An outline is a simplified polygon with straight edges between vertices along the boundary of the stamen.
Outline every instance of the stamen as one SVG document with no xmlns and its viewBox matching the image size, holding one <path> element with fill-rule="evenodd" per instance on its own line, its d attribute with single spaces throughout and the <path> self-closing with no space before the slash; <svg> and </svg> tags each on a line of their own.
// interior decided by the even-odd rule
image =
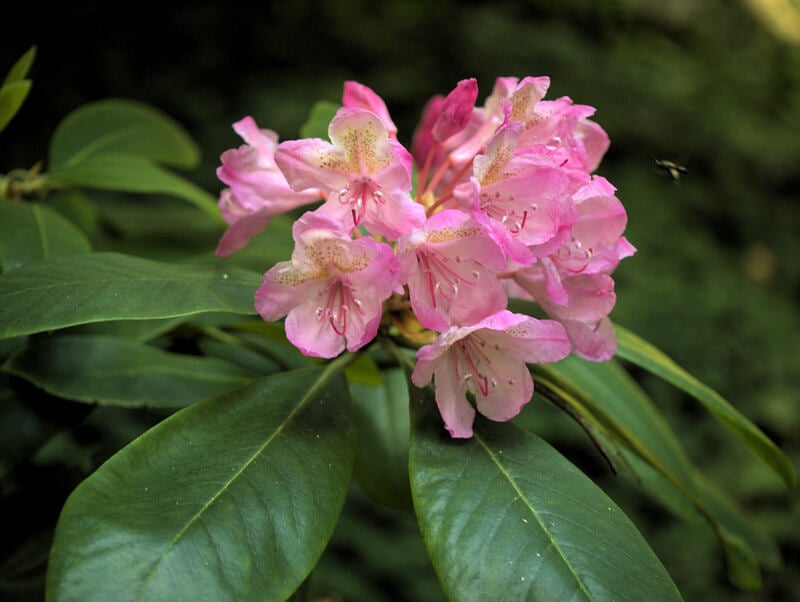
<svg viewBox="0 0 800 602">
<path fill-rule="evenodd" d="M 473 332 L 456 343 L 452 348 L 452 356 L 457 374 L 462 385 L 477 395 L 489 396 L 489 391 L 496 389 L 503 383 L 513 387 L 517 384 L 516 380 L 508 375 L 505 371 L 505 362 L 499 343 L 490 339 L 488 340 L 480 334 Z"/>
<path fill-rule="evenodd" d="M 448 266 L 448 258 L 433 252 L 417 252 L 417 259 L 425 276 L 431 304 L 435 309 L 437 305 L 437 296 L 439 295 L 448 302 L 452 302 L 459 295 L 461 283 L 471 285 L 475 283 L 467 278 L 462 278 L 461 274 Z M 474 270 L 472 274 L 476 282 L 479 278 L 479 274 Z M 461 262 L 458 257 L 456 263 Z"/>
<path fill-rule="evenodd" d="M 325 288 L 320 291 L 319 295 L 328 294 L 324 308 L 319 306 L 315 312 L 318 322 L 327 319 L 334 332 L 340 336 L 344 336 L 347 330 L 348 322 L 348 315 L 354 307 L 358 313 L 362 315 L 362 302 L 355 297 L 352 285 L 345 281 L 338 280 L 330 282 Z"/>
<path fill-rule="evenodd" d="M 468 373 L 473 375 L 477 384 L 478 388 L 482 395 L 487 396 L 489 391 L 489 381 L 488 377 L 480 372 L 478 367 L 482 362 L 491 370 L 491 361 L 480 348 L 481 344 L 486 344 L 481 337 L 473 333 L 467 337 L 458 344 L 458 348 L 468 368 Z"/>
<path fill-rule="evenodd" d="M 339 191 L 338 198 L 340 203 L 350 205 L 353 221 L 356 228 L 360 224 L 369 208 L 369 202 L 373 201 L 380 206 L 386 202 L 385 196 L 382 192 L 381 187 L 368 177 L 361 177 L 353 180 L 344 188 Z"/>
<path fill-rule="evenodd" d="M 339 312 L 332 312 L 329 319 L 331 326 L 336 333 L 341 336 L 344 336 L 347 326 L 347 306 L 341 306 Z"/>
</svg>

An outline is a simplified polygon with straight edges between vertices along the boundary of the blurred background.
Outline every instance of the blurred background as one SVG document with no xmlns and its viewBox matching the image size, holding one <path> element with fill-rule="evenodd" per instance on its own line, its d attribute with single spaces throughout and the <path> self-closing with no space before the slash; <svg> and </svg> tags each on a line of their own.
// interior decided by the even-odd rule
<svg viewBox="0 0 800 602">
<path fill-rule="evenodd" d="M 800 457 L 800 91 L 800 9 L 794 0 L 654 0 L 469 2 L 450 0 L 354 0 L 261 2 L 246 10 L 227 3 L 200 0 L 145 8 L 101 2 L 74 1 L 5 11 L 0 42 L 0 72 L 4 72 L 33 44 L 39 45 L 28 102 L 0 137 L 0 172 L 29 167 L 45 157 L 51 133 L 66 113 L 89 101 L 115 97 L 139 100 L 162 109 L 182 123 L 202 146 L 203 163 L 190 177 L 215 195 L 221 187 L 213 174 L 223 150 L 241 144 L 230 124 L 248 114 L 286 139 L 294 138 L 315 100 L 340 100 L 343 81 L 352 78 L 373 88 L 384 98 L 407 145 L 422 107 L 431 94 L 448 92 L 460 78 L 477 77 L 483 101 L 497 76 L 549 75 L 553 81 L 547 98 L 563 96 L 597 107 L 596 119 L 610 135 L 612 145 L 598 172 L 614 184 L 629 213 L 628 237 L 639 250 L 616 271 L 618 302 L 612 318 L 657 345 L 755 421 L 797 464 Z M 670 571 L 687 600 L 800 600 L 800 503 L 769 472 L 690 399 L 654 379 L 637 375 L 684 441 L 690 455 L 713 481 L 731 494 L 780 545 L 784 564 L 765 573 L 762 593 L 741 593 L 726 584 L 721 554 L 712 533 L 679 522 L 639 493 L 633 481 L 613 476 L 580 430 L 536 398 L 527 411 L 546 437 L 601 484 L 629 512 Z M 355 486 L 341 523 L 312 584 L 313 591 L 364 602 L 443 600 L 411 515 L 376 506 Z M 688 170 L 676 183 L 654 161 L 673 160 Z M 64 500 L 55 495 L 51 505 L 57 512 Z"/>
</svg>

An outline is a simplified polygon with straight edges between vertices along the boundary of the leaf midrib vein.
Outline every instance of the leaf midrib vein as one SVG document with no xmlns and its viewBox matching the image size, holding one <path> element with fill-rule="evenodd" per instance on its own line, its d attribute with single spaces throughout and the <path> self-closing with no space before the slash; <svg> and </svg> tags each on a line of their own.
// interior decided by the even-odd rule
<svg viewBox="0 0 800 602">
<path fill-rule="evenodd" d="M 149 572 L 142 581 L 142 585 L 134 600 L 140 600 L 161 563 L 181 539 L 186 532 L 199 520 L 201 520 L 204 514 L 228 489 L 231 483 L 241 476 L 249 467 L 282 432 L 286 427 L 333 375 L 340 365 L 340 362 L 333 362 L 327 366 L 318 379 L 314 382 L 288 415 L 274 431 L 252 455 L 186 523 L 173 538 L 163 551 Z"/>
<path fill-rule="evenodd" d="M 549 543 L 556 551 L 575 578 L 576 583 L 585 594 L 588 600 L 594 600 L 594 598 L 586 588 L 575 568 L 568 559 L 543 521 L 534 507 L 529 503 L 526 495 L 518 485 L 511 475 L 499 461 L 498 457 L 493 452 L 488 445 L 480 436 L 476 434 L 475 438 L 479 444 L 483 447 L 490 459 L 497 467 L 500 472 L 510 485 L 519 498 L 528 509 L 541 528 L 548 536 Z"/>
</svg>

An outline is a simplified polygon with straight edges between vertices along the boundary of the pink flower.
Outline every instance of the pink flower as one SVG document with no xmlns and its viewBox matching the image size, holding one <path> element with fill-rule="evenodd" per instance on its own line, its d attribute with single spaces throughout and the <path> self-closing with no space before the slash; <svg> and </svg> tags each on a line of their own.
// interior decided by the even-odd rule
<svg viewBox="0 0 800 602">
<path fill-rule="evenodd" d="M 320 190 L 310 189 L 298 193 L 291 189 L 275 163 L 274 158 L 278 137 L 272 130 L 259 129 L 253 117 L 246 117 L 232 125 L 233 129 L 245 140 L 246 144 L 224 152 L 221 157 L 222 164 L 217 170 L 218 178 L 230 187 L 223 190 L 220 196 L 219 207 L 223 217 L 230 225 L 219 243 L 216 254 L 220 256 L 227 256 L 246 246 L 250 239 L 265 228 L 272 217 L 320 199 Z"/>
<path fill-rule="evenodd" d="M 600 126 L 587 119 L 595 113 L 595 108 L 585 105 L 577 105 L 568 97 L 562 97 L 555 100 L 532 100 L 538 96 L 526 94 L 519 96 L 519 88 L 512 96 L 512 110 L 509 119 L 524 124 L 525 133 L 521 141 L 522 146 L 540 146 L 565 168 L 590 172 L 597 168 L 609 145 L 608 136 Z"/>
<path fill-rule="evenodd" d="M 560 290 L 563 294 L 562 303 L 557 303 L 551 300 L 551 294 L 547 290 L 547 282 L 542 269 L 535 265 L 518 271 L 514 276 L 514 282 L 535 299 L 549 317 L 563 324 L 576 354 L 591 361 L 603 361 L 611 358 L 616 352 L 616 343 L 615 332 L 608 317 L 616 302 L 613 278 L 602 273 L 567 276 L 559 281 Z"/>
<path fill-rule="evenodd" d="M 628 215 L 606 179 L 591 175 L 608 147 L 608 135 L 591 119 L 595 109 L 566 97 L 544 100 L 551 83 L 549 77 L 499 77 L 482 106 L 476 106 L 478 87 L 475 78 L 461 80 L 447 96 L 436 96 L 427 104 L 413 138 L 413 156 L 397 141 L 397 129 L 382 98 L 369 87 L 351 80 L 344 83 L 342 105 L 328 126 L 329 140 L 307 139 L 278 143 L 274 132 L 258 129 L 250 117 L 234 125 L 248 144 L 224 154 L 219 176 L 229 187 L 220 194 L 220 208 L 230 225 L 217 251 L 225 255 L 243 246 L 274 214 L 316 199 L 325 201 L 315 212 L 305 214 L 295 225 L 293 258 L 270 269 L 256 295 L 256 307 L 266 321 L 286 317 L 286 335 L 304 354 L 331 358 L 345 349 L 358 350 L 376 335 L 384 300 L 408 286 L 408 299 L 420 327 L 441 333 L 436 343 L 420 349 L 414 377 L 417 384 L 436 378 L 436 398 L 448 429 L 456 437 L 470 436 L 475 411 L 465 395 L 474 395 L 478 410 L 494 420 L 508 420 L 529 400 L 533 386 L 524 364 L 529 361 L 557 361 L 571 350 L 590 360 L 606 360 L 616 352 L 614 329 L 608 317 L 617 299 L 612 274 L 621 259 L 636 252 L 623 235 Z M 534 299 L 551 320 L 540 321 L 506 311 L 509 294 Z M 416 176 L 416 200 L 411 197 L 413 168 Z"/>
<path fill-rule="evenodd" d="M 392 241 L 425 222 L 424 209 L 410 198 L 412 157 L 398 142 L 391 140 L 385 122 L 373 112 L 364 109 L 344 107 L 338 111 L 329 126 L 330 143 L 319 139 L 308 139 L 282 142 L 276 151 L 275 160 L 293 189 L 299 191 L 317 188 L 326 192 L 327 200 L 320 210 L 354 227 L 363 226 L 373 234 L 384 235 Z"/>
<path fill-rule="evenodd" d="M 577 216 L 571 231 L 571 238 L 555 252 L 551 256 L 552 261 L 563 271 L 571 274 L 586 273 L 611 273 L 622 258 L 632 255 L 636 251 L 622 236 L 627 223 L 627 214 L 622 204 L 615 195 L 615 189 L 604 177 L 596 176 L 573 195 Z"/>
<path fill-rule="evenodd" d="M 505 121 L 511 104 L 502 102 L 500 97 L 504 94 L 508 78 L 498 78 L 493 94 L 486 101 L 483 107 L 473 107 L 477 93 L 477 85 L 474 80 L 464 80 L 446 97 L 439 95 L 433 97 L 425 107 L 419 124 L 415 131 L 412 146 L 413 155 L 420 166 L 426 166 L 430 172 L 442 174 L 437 178 L 444 188 L 449 188 L 458 183 L 454 178 L 462 168 L 470 162 Z"/>
<path fill-rule="evenodd" d="M 524 131 L 519 123 L 511 123 L 502 127 L 487 145 L 484 152 L 475 157 L 473 168 L 474 178 L 479 185 L 479 198 L 477 208 L 472 208 L 478 216 L 482 214 L 492 219 L 489 226 L 506 252 L 516 261 L 523 264 L 530 263 L 533 256 L 527 248 L 533 245 L 541 246 L 554 240 L 565 228 L 569 228 L 576 219 L 572 199 L 568 193 L 572 180 L 559 166 L 552 163 L 547 156 L 530 153 L 518 153 L 518 143 Z"/>
<path fill-rule="evenodd" d="M 285 327 L 287 338 L 305 355 L 326 358 L 334 357 L 346 349 L 356 351 L 374 338 L 381 320 L 382 304 L 395 289 L 402 290 L 396 283 L 397 260 L 390 246 L 367 237 L 354 240 L 339 221 L 317 211 L 304 214 L 293 226 L 295 245 L 291 260 L 278 263 L 264 275 L 264 279 L 255 296 L 256 309 L 265 321 L 274 321 L 286 315 Z"/>
<path fill-rule="evenodd" d="M 563 326 L 553 321 L 536 319 L 502 310 L 471 326 L 453 327 L 439 336 L 433 344 L 422 347 L 417 353 L 417 363 L 411 378 L 415 386 L 422 387 L 434 379 L 436 401 L 447 429 L 453 438 L 471 438 L 475 410 L 467 399 L 467 391 L 474 395 L 478 411 L 486 417 L 496 421 L 506 421 L 514 417 L 532 397 L 534 385 L 526 363 L 546 363 L 558 361 L 570 353 L 570 344 Z"/>
<path fill-rule="evenodd" d="M 558 248 L 546 255 L 540 256 L 536 264 L 518 270 L 513 276 L 515 283 L 531 295 L 548 315 L 564 324 L 576 354 L 597 362 L 609 359 L 616 353 L 616 343 L 614 330 L 607 318 L 615 304 L 614 280 L 610 276 L 622 258 L 632 255 L 636 249 L 622 236 L 627 220 L 625 210 L 615 195 L 615 188 L 603 178 L 596 176 L 573 195 L 577 217 L 569 233 L 569 237 Z"/>
<path fill-rule="evenodd" d="M 447 330 L 451 325 L 471 324 L 506 307 L 507 297 L 503 286 L 492 271 L 505 268 L 505 256 L 489 235 L 466 213 L 456 210 L 443 210 L 433 215 L 422 228 L 414 231 L 399 241 L 398 254 L 401 264 L 402 280 L 408 283 L 411 304 L 417 318 L 424 327 L 439 331 Z"/>
</svg>

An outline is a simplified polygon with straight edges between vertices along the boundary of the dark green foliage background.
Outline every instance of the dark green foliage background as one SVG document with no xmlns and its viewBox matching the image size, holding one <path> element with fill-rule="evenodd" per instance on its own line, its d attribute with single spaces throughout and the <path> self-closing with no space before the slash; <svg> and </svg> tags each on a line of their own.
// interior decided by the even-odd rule
<svg viewBox="0 0 800 602">
<path fill-rule="evenodd" d="M 355 79 L 372 87 L 385 98 L 405 144 L 428 96 L 449 91 L 458 79 L 475 76 L 485 98 L 497 75 L 551 75 L 549 98 L 565 95 L 598 108 L 597 117 L 613 143 L 599 171 L 616 185 L 629 213 L 628 237 L 640 251 L 617 270 L 618 305 L 612 317 L 659 347 L 730 400 L 768 433 L 796 464 L 800 454 L 800 311 L 800 47 L 776 38 L 744 2 L 677 0 L 459 2 L 455 0 L 331 1 L 260 2 L 247 9 L 216 1 L 163 5 L 155 9 L 98 2 L 70 2 L 13 11 L 0 40 L 0 71 L 4 71 L 33 43 L 40 48 L 31 75 L 35 85 L 22 111 L 0 136 L 0 171 L 29 166 L 44 158 L 52 130 L 67 113 L 86 102 L 115 96 L 139 100 L 161 108 L 188 128 L 203 149 L 203 164 L 190 178 L 215 195 L 221 187 L 214 174 L 220 152 L 240 143 L 229 124 L 246 115 L 292 139 L 317 99 L 339 100 L 343 80 Z M 613 476 L 581 431 L 537 396 L 521 418 L 590 474 L 629 512 L 668 568 L 687 600 L 788 600 L 800 590 L 800 503 L 695 403 L 663 383 L 643 376 L 643 382 L 703 470 L 744 505 L 760 525 L 777 538 L 784 556 L 784 568 L 766 572 L 764 592 L 744 594 L 726 585 L 721 557 L 712 534 L 680 523 L 641 495 L 632 481 Z M 313 592 L 336 592 L 348 601 L 442 600 L 411 516 L 376 506 L 354 487 L 337 531 L 312 586 Z M 12 549 L 31 533 L 40 533 L 44 542 L 71 485 L 63 482 L 62 456 L 25 474 L 23 483 L 5 483 L 1 512 L 5 536 L 0 548 L 3 577 L 28 584 L 0 590 L 9 599 L 38 599 L 40 567 L 9 567 Z M 677 160 L 690 170 L 677 185 L 656 169 L 653 157 Z M 109 450 L 125 441 L 131 433 L 103 430 L 102 413 L 95 426 Z M 76 480 L 92 467 L 75 459 L 69 467 Z M 129 420 L 132 434 L 149 420 L 134 414 Z M 64 417 L 49 407 L 54 425 Z"/>
</svg>

